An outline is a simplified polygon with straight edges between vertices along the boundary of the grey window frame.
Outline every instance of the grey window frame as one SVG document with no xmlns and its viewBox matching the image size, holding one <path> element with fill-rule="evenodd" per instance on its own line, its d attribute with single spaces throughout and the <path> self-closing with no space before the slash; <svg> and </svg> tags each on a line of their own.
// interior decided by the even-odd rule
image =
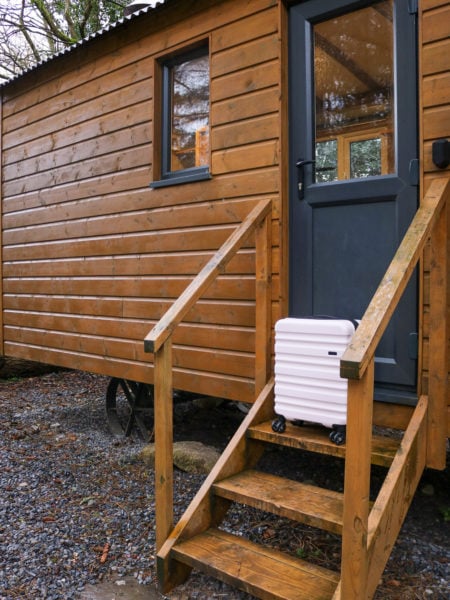
<svg viewBox="0 0 450 600">
<path fill-rule="evenodd" d="M 211 179 L 210 166 L 202 166 L 182 169 L 176 171 L 170 170 L 171 160 L 171 146 L 172 108 L 173 100 L 172 96 L 171 75 L 172 68 L 177 65 L 202 56 L 207 56 L 209 60 L 209 46 L 207 41 L 187 50 L 180 52 L 171 57 L 161 61 L 161 129 L 160 136 L 161 168 L 160 179 L 150 183 L 150 188 L 157 188 L 204 180 Z"/>
</svg>

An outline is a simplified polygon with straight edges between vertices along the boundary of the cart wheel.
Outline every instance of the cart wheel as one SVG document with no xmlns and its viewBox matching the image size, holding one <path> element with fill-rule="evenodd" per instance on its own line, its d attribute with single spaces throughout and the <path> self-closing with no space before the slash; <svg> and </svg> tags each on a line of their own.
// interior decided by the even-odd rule
<svg viewBox="0 0 450 600">
<path fill-rule="evenodd" d="M 286 427 L 286 419 L 282 416 L 278 416 L 272 423 L 272 429 L 273 431 L 278 433 L 282 433 L 285 431 Z"/>
<path fill-rule="evenodd" d="M 330 434 L 330 440 L 337 445 L 341 445 L 345 443 L 346 437 L 346 427 L 344 426 L 334 426 L 333 429 Z"/>
<path fill-rule="evenodd" d="M 107 388 L 105 406 L 107 419 L 111 432 L 116 435 L 130 436 L 134 424 L 136 424 L 144 441 L 148 442 L 150 439 L 149 431 L 146 424 L 150 422 L 150 428 L 153 417 L 153 386 L 142 383 L 119 378 L 111 378 Z"/>
</svg>

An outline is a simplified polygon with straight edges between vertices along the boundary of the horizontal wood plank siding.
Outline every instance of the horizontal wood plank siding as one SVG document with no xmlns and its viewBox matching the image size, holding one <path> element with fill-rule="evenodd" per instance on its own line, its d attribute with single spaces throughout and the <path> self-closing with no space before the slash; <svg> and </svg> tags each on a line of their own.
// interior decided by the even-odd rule
<svg viewBox="0 0 450 600">
<path fill-rule="evenodd" d="M 428 187 L 433 178 L 440 177 L 450 177 L 450 166 L 443 170 L 436 168 L 432 161 L 432 142 L 440 138 L 450 139 L 450 2 L 446 0 L 422 0 L 420 4 L 421 42 L 420 86 L 421 94 L 421 137 L 423 174 L 424 176 L 422 194 Z M 429 331 L 429 255 L 426 251 L 423 262 L 423 306 L 422 325 L 423 339 L 421 355 L 423 368 L 422 373 L 422 389 L 425 394 L 428 388 L 428 375 L 429 353 L 428 337 Z M 449 223 L 448 239 L 450 239 L 450 218 Z M 449 365 L 449 386 L 450 384 L 450 363 Z M 446 297 L 450 298 L 450 288 Z M 450 303 L 448 308 L 450 320 Z M 450 417 L 449 419 L 449 436 L 450 434 Z M 450 334 L 448 340 L 450 350 Z"/>
<path fill-rule="evenodd" d="M 2 250 L 3 246 L 2 239 L 2 233 L 3 227 L 0 227 L 0 356 L 4 355 L 3 340 L 3 273 L 2 275 L 3 265 Z M 0 175 L 3 170 L 3 91 L 0 89 Z M 2 222 L 3 212 L 3 195 L 2 176 L 0 176 L 0 223 Z"/>
<path fill-rule="evenodd" d="M 195 3 L 202 19 L 191 19 L 186 5 L 160 11 L 155 23 L 143 17 L 112 35 L 105 36 L 38 69 L 42 76 L 32 73 L 6 88 L 2 114 L 3 316 L 6 354 L 110 375 L 153 382 L 152 356 L 143 353 L 143 338 L 258 201 L 272 199 L 273 280 L 272 315 L 277 319 L 280 293 L 280 139 L 280 38 L 277 1 L 269 0 L 200 2 Z M 254 400 L 255 302 L 255 256 L 253 239 L 238 254 L 187 317 L 174 336 L 174 385 L 178 388 L 250 402 Z M 154 146 L 155 60 L 198 39 L 210 39 L 211 64 L 211 180 L 157 189 L 147 187 L 159 174 L 153 171 L 153 159 L 158 151 Z"/>
</svg>

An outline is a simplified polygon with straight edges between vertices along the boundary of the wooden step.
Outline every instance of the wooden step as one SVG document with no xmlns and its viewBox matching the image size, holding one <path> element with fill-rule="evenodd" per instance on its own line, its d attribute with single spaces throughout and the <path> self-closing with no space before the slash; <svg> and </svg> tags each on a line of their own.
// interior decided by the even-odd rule
<svg viewBox="0 0 450 600">
<path fill-rule="evenodd" d="M 337 492 L 298 482 L 277 476 L 253 470 L 247 470 L 214 484 L 213 489 L 214 493 L 227 499 L 254 507 L 261 510 L 275 514 L 338 534 L 342 534 L 343 494 Z"/>
<path fill-rule="evenodd" d="M 339 446 L 333 443 L 329 438 L 329 434 L 330 430 L 323 427 L 310 425 L 298 426 L 288 422 L 286 424 L 286 429 L 284 433 L 277 433 L 272 430 L 271 421 L 266 422 L 250 427 L 247 433 L 248 437 L 279 445 L 345 458 L 345 454 L 346 448 L 345 444 Z M 390 466 L 401 441 L 390 438 L 381 436 L 373 436 L 372 441 L 372 463 L 386 467 Z"/>
<path fill-rule="evenodd" d="M 243 538 L 237 537 L 217 529 L 210 529 L 205 532 L 175 546 L 172 550 L 172 558 L 211 575 L 261 599 L 268 600 L 331 600 L 339 580 L 338 574 L 318 566 L 309 564 L 300 559 L 288 556 L 272 549 L 257 545 Z"/>
</svg>

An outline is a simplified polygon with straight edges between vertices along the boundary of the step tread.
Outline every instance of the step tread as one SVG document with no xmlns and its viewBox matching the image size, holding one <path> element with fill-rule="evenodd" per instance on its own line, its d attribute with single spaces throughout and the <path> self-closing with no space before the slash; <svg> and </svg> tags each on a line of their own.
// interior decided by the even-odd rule
<svg viewBox="0 0 450 600">
<path fill-rule="evenodd" d="M 302 560 L 269 548 L 257 545 L 247 540 L 213 528 L 175 546 L 172 551 L 173 558 L 211 575 L 262 599 L 287 600 L 328 600 L 332 598 L 339 580 L 339 575 L 322 567 L 309 564 Z"/>
<path fill-rule="evenodd" d="M 287 422 L 285 432 L 281 433 L 277 433 L 272 430 L 271 421 L 267 421 L 260 424 L 250 427 L 247 433 L 248 437 L 276 444 L 334 456 L 342 458 L 345 458 L 346 444 L 338 446 L 329 439 L 329 429 L 319 426 L 306 425 L 300 426 Z M 372 439 L 372 463 L 383 466 L 389 467 L 398 449 L 400 441 L 385 436 L 374 435 Z"/>
<path fill-rule="evenodd" d="M 342 534 L 343 494 L 311 485 L 298 482 L 278 476 L 254 470 L 247 470 L 214 484 L 213 489 L 216 494 L 227 499 L 249 505 L 255 508 L 339 534 Z"/>
</svg>

